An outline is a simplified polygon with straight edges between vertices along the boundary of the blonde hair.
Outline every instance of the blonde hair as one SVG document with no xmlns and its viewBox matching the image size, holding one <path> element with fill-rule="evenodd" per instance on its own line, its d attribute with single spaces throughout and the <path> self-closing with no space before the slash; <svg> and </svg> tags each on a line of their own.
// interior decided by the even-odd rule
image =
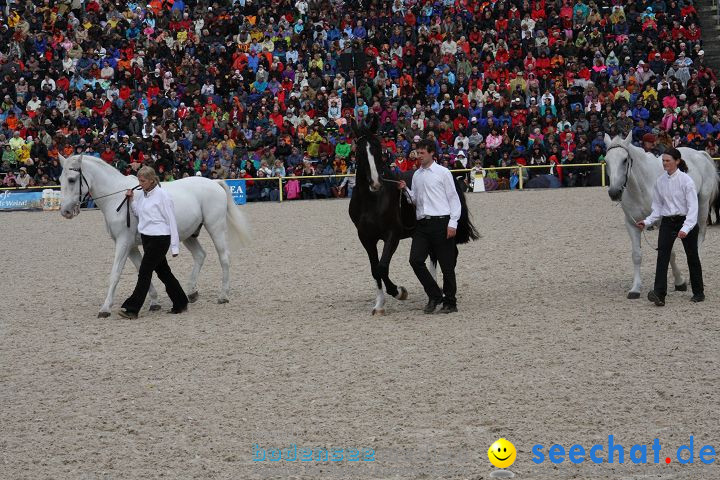
<svg viewBox="0 0 720 480">
<path fill-rule="evenodd" d="M 154 185 L 159 185 L 159 179 L 155 171 L 152 167 L 148 166 L 144 166 L 139 169 L 137 174 L 138 178 L 141 177 L 153 181 Z"/>
</svg>

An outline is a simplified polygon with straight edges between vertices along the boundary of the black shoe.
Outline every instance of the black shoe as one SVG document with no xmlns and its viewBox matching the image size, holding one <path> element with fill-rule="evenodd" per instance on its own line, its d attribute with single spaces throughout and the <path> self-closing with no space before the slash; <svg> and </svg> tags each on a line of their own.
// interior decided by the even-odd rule
<svg viewBox="0 0 720 480">
<path fill-rule="evenodd" d="M 697 303 L 701 302 L 705 300 L 705 295 L 703 294 L 696 294 L 692 296 L 691 301 Z"/>
<path fill-rule="evenodd" d="M 648 300 L 655 303 L 656 306 L 664 306 L 665 304 L 665 300 L 663 296 L 662 298 L 653 290 L 651 290 L 648 294 Z"/>
<path fill-rule="evenodd" d="M 458 310 L 456 306 L 452 305 L 443 305 L 443 307 L 435 313 L 438 314 L 446 314 L 451 313 L 458 312 Z"/>
<path fill-rule="evenodd" d="M 137 319 L 139 315 L 135 312 L 130 312 L 123 308 L 118 312 L 121 317 L 128 319 Z"/>
<path fill-rule="evenodd" d="M 423 310 L 425 314 L 431 314 L 434 312 L 438 305 L 442 304 L 442 299 L 434 300 L 436 299 L 430 299 L 427 304 Z"/>
<path fill-rule="evenodd" d="M 167 313 L 174 314 L 179 314 L 187 311 L 187 305 L 186 306 L 179 308 L 172 307 Z"/>
</svg>

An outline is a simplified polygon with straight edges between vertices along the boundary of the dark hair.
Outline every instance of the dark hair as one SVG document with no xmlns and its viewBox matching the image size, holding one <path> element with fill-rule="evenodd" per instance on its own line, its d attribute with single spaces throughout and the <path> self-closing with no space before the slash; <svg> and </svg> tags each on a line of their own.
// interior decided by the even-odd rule
<svg viewBox="0 0 720 480">
<path fill-rule="evenodd" d="M 663 153 L 670 156 L 675 160 L 679 160 L 678 168 L 683 172 L 687 173 L 688 167 L 686 163 L 682 158 L 680 151 L 675 148 L 669 148 Z"/>
<path fill-rule="evenodd" d="M 433 141 L 429 139 L 424 139 L 417 143 L 416 148 L 417 149 L 423 149 L 430 153 L 436 153 L 436 143 Z"/>
</svg>

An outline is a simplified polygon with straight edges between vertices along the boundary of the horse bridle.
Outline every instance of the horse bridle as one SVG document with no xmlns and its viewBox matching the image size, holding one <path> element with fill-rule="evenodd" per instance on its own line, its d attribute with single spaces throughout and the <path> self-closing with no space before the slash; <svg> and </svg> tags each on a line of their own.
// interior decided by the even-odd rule
<svg viewBox="0 0 720 480">
<path fill-rule="evenodd" d="M 401 181 L 390 179 L 385 177 L 382 173 L 378 172 L 379 179 L 383 182 L 388 183 L 392 183 L 399 184 L 400 182 Z M 357 137 L 356 137 L 355 141 L 358 142 L 361 140 L 365 140 L 367 142 L 369 141 L 367 135 L 362 135 Z M 387 167 L 384 163 L 382 164 L 386 167 Z"/>
<path fill-rule="evenodd" d="M 69 168 L 69 170 L 78 172 L 80 179 L 78 201 L 78 208 L 91 196 L 89 183 L 83 174 L 81 166 L 77 168 Z M 124 205 L 127 205 L 126 220 L 126 226 L 130 228 L 130 204 L 129 197 L 126 196 L 116 209 L 118 213 Z M 126 189 L 97 197 L 90 197 L 96 200 L 114 195 L 128 190 Z M 83 197 L 82 187 L 83 181 L 87 187 L 87 191 Z M 138 185 L 131 190 L 136 190 L 142 187 Z M 80 163 L 82 160 L 82 156 L 81 154 Z"/>
<path fill-rule="evenodd" d="M 625 180 L 621 188 L 621 192 L 626 188 L 629 178 L 630 168 L 631 170 L 633 160 L 631 155 L 629 151 L 625 146 L 621 145 L 615 145 L 607 148 L 606 155 L 611 150 L 615 148 L 621 148 L 625 150 L 627 154 L 627 163 Z"/>
<path fill-rule="evenodd" d="M 69 168 L 69 170 L 78 172 L 80 177 L 79 191 L 78 200 L 79 204 L 81 204 L 87 200 L 88 196 L 90 196 L 90 189 L 89 184 L 86 179 L 82 172 L 82 167 L 76 168 Z M 83 181 L 87 187 L 87 191 L 83 197 L 82 187 Z"/>
</svg>

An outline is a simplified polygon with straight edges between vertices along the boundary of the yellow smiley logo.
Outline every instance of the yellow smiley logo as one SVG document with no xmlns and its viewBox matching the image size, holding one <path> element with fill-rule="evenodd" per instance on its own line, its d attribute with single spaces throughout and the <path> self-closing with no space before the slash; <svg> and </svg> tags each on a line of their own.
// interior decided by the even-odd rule
<svg viewBox="0 0 720 480">
<path fill-rule="evenodd" d="M 500 438 L 491 445 L 488 451 L 488 457 L 490 461 L 495 467 L 502 468 L 508 468 L 513 464 L 516 458 L 516 450 L 513 444 L 504 438 Z"/>
</svg>

